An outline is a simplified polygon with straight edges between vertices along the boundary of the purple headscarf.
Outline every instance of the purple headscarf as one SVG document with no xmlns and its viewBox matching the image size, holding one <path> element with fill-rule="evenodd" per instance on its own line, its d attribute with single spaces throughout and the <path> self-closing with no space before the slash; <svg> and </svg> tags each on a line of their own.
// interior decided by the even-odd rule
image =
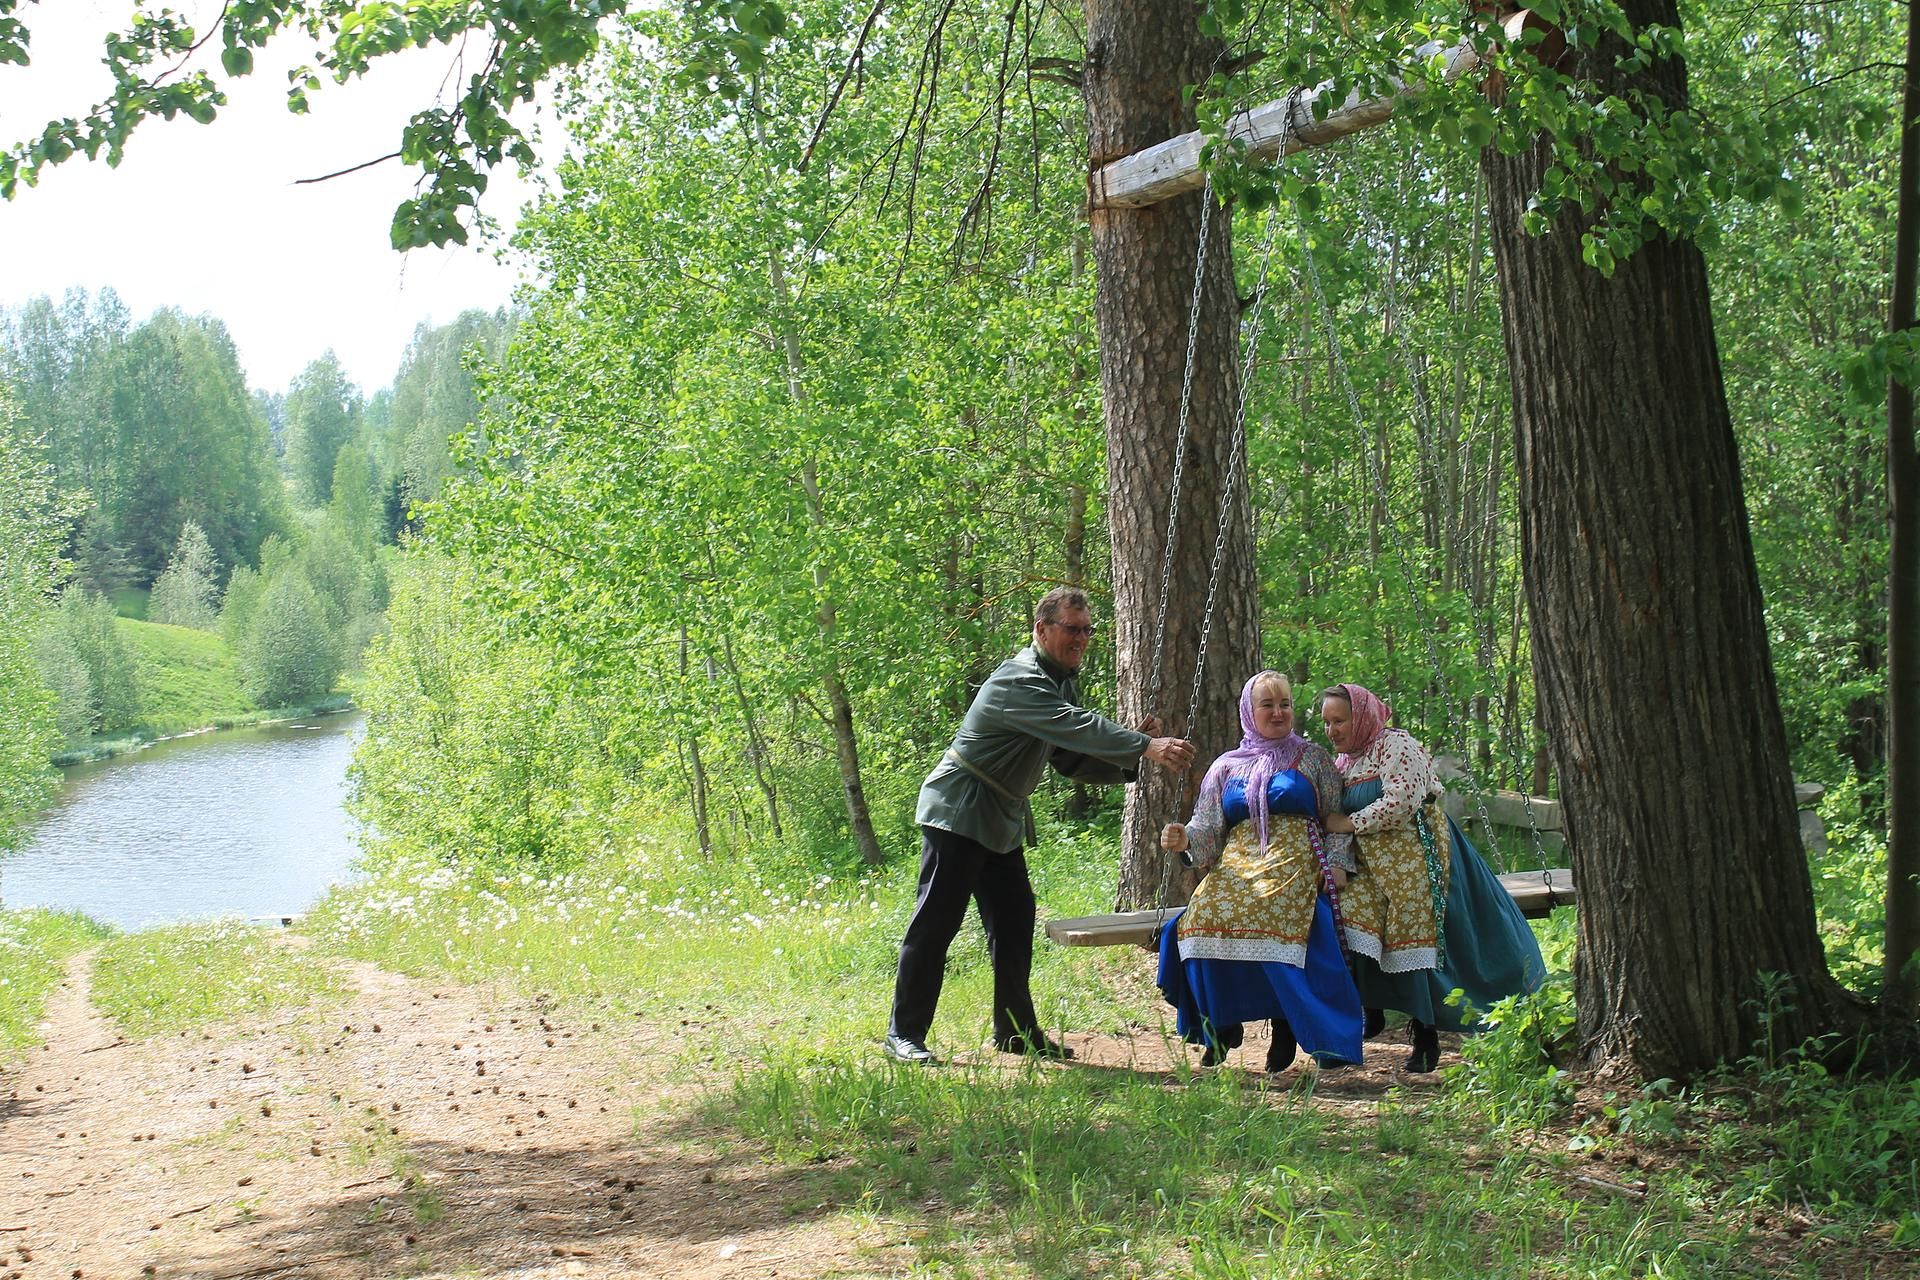
<svg viewBox="0 0 1920 1280">
<path fill-rule="evenodd" d="M 1255 688 L 1270 679 L 1291 687 L 1285 676 L 1272 670 L 1263 670 L 1246 681 L 1239 700 L 1239 713 L 1243 734 L 1240 746 L 1217 757 L 1203 778 L 1199 800 L 1203 807 L 1210 798 L 1221 800 L 1228 779 L 1236 776 L 1246 778 L 1249 812 L 1256 825 L 1260 850 L 1264 853 L 1268 842 L 1267 787 L 1272 777 L 1295 766 L 1308 743 L 1297 731 L 1284 738 L 1267 738 L 1256 734 L 1254 726 Z"/>
</svg>

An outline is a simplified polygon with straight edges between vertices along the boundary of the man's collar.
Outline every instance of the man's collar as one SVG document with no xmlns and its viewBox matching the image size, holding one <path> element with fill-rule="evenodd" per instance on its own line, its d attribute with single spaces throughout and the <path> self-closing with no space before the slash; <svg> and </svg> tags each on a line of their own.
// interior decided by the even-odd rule
<svg viewBox="0 0 1920 1280">
<path fill-rule="evenodd" d="M 1037 643 L 1033 643 L 1028 646 L 1039 665 L 1049 675 L 1057 680 L 1067 680 L 1077 677 L 1078 668 L 1068 668 L 1054 659 Z"/>
</svg>

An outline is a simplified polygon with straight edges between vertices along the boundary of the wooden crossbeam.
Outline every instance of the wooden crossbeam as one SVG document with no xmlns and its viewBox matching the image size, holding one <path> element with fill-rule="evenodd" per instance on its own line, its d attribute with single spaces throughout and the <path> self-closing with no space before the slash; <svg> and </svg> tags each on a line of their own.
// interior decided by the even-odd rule
<svg viewBox="0 0 1920 1280">
<path fill-rule="evenodd" d="M 1251 156 L 1270 161 L 1313 146 L 1322 146 L 1389 119 L 1399 104 L 1428 93 L 1431 80 L 1388 77 L 1389 92 L 1376 98 L 1362 99 L 1356 90 L 1316 120 L 1314 108 L 1331 94 L 1330 81 L 1242 113 L 1229 125 L 1228 136 L 1246 141 Z M 1094 208 L 1142 208 L 1202 187 L 1205 180 L 1200 161 L 1206 135 L 1195 130 L 1104 165 L 1091 175 L 1090 205 Z M 1565 37 L 1552 23 L 1526 9 L 1502 13 L 1492 36 L 1510 45 L 1525 44 L 1542 63 L 1556 65 L 1566 49 Z M 1407 54 L 1407 65 L 1424 67 L 1441 57 L 1440 82 L 1449 84 L 1477 70 L 1483 61 L 1470 36 L 1451 46 L 1432 40 Z M 1496 98 L 1504 91 L 1495 72 L 1482 85 L 1482 91 Z"/>
<path fill-rule="evenodd" d="M 1330 91 L 1331 81 L 1240 114 L 1229 127 L 1229 136 L 1246 140 L 1250 154 L 1269 161 L 1312 146 L 1322 146 L 1389 119 L 1399 103 L 1427 92 L 1427 82 L 1390 78 L 1391 92 L 1379 98 L 1361 99 L 1356 91 L 1317 120 L 1313 109 Z M 1205 134 L 1195 130 L 1109 163 L 1094 172 L 1091 181 L 1092 207 L 1145 207 L 1202 187 L 1205 179 L 1200 163 Z M 1449 48 L 1436 40 L 1414 50 L 1409 60 L 1425 65 L 1436 55 L 1445 55 L 1442 79 L 1449 84 L 1479 66 L 1481 59 L 1470 39 Z"/>
</svg>

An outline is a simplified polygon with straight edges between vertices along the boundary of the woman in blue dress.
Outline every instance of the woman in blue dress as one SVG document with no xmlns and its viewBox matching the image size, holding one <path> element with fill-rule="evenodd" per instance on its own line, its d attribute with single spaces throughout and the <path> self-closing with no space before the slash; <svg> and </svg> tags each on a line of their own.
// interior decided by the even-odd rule
<svg viewBox="0 0 1920 1280">
<path fill-rule="evenodd" d="M 1286 677 L 1269 669 L 1248 680 L 1240 698 L 1242 745 L 1217 759 L 1204 777 L 1194 815 L 1187 824 L 1169 824 L 1162 834 L 1162 846 L 1209 870 L 1186 908 L 1162 930 L 1159 986 L 1177 1012 L 1177 1027 L 1184 1040 L 1206 1046 L 1202 1065 L 1217 1065 L 1242 1040 L 1244 1022 L 1269 1019 L 1275 1024 L 1266 1069 L 1283 1070 L 1294 1060 L 1296 1044 L 1322 1062 L 1360 1062 L 1362 1053 L 1362 1010 L 1341 946 L 1338 918 L 1339 886 L 1353 866 L 1350 839 L 1324 835 L 1320 815 L 1338 815 L 1342 786 L 1328 752 L 1294 732 L 1292 692 Z"/>
<path fill-rule="evenodd" d="M 1368 1009 L 1395 1009 L 1413 1020 L 1409 1072 L 1431 1072 L 1439 1062 L 1438 1029 L 1473 1032 L 1496 1000 L 1536 990 L 1544 980 L 1545 968 L 1535 937 L 1513 901 L 1458 825 L 1441 808 L 1432 758 L 1421 744 L 1404 731 L 1390 728 L 1391 709 L 1363 685 L 1337 684 L 1320 692 L 1319 709 L 1344 784 L 1343 815 L 1327 818 L 1331 828 L 1355 833 L 1358 867 L 1343 898 L 1345 935 L 1359 991 Z"/>
</svg>

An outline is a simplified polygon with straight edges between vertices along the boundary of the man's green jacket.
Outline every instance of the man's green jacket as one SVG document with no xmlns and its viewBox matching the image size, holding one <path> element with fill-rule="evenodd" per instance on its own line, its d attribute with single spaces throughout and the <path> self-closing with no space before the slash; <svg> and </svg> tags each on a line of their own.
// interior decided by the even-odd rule
<svg viewBox="0 0 1920 1280">
<path fill-rule="evenodd" d="M 916 822 L 964 836 L 995 852 L 1009 852 L 1036 839 L 1029 799 L 1049 765 L 1074 780 L 1108 785 L 1135 779 L 1140 758 L 1152 739 L 1146 734 L 1126 727 L 1081 706 L 1075 676 L 1031 645 L 1003 663 L 978 691 L 950 747 L 919 792 Z"/>
</svg>

